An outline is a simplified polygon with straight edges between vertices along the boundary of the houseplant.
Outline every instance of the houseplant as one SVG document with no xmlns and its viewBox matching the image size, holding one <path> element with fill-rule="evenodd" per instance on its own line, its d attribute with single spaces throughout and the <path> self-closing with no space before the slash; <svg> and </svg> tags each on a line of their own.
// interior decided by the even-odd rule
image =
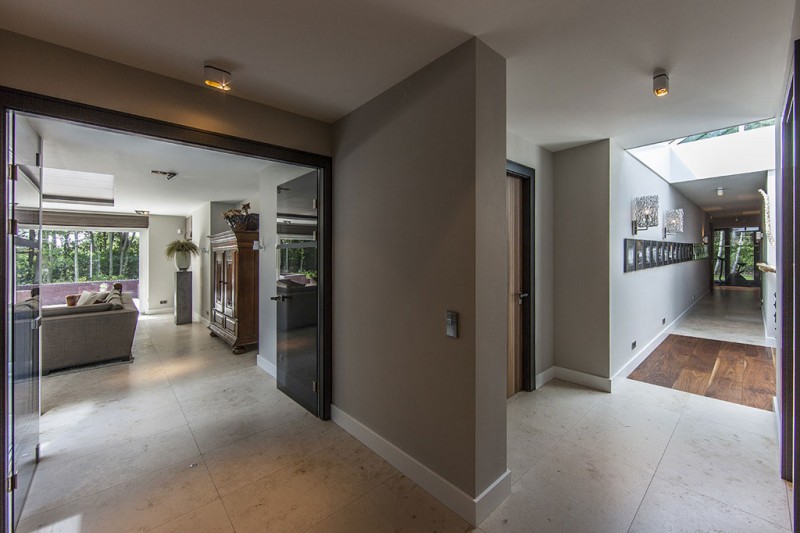
<svg viewBox="0 0 800 533">
<path fill-rule="evenodd" d="M 179 239 L 173 241 L 168 244 L 165 250 L 165 254 L 168 259 L 174 259 L 176 268 L 181 271 L 187 271 L 191 264 L 191 257 L 199 255 L 199 249 L 197 245 L 190 240 L 183 240 Z"/>
</svg>

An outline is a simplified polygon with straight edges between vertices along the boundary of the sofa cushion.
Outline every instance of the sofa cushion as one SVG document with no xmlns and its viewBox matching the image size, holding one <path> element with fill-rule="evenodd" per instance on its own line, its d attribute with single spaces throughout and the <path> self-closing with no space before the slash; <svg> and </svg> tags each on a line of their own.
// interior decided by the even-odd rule
<svg viewBox="0 0 800 533">
<path fill-rule="evenodd" d="M 106 303 L 112 305 L 112 309 L 123 309 L 123 304 L 121 290 L 116 288 L 107 295 L 104 301 Z"/>
<path fill-rule="evenodd" d="M 104 292 L 99 292 L 83 291 L 76 305 L 81 306 L 90 305 L 104 302 L 108 295 L 108 293 Z"/>
<path fill-rule="evenodd" d="M 92 313 L 112 310 L 113 306 L 111 303 L 101 303 L 94 305 L 87 305 L 70 307 L 68 306 L 62 306 L 46 307 L 42 308 L 42 317 L 50 317 L 81 314 L 86 313 Z"/>
</svg>

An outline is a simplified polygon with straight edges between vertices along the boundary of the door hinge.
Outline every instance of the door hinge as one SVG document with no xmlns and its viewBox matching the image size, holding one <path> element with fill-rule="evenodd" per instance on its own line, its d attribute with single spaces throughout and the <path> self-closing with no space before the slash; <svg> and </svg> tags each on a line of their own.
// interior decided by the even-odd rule
<svg viewBox="0 0 800 533">
<path fill-rule="evenodd" d="M 35 165 L 36 167 L 40 167 L 41 165 L 41 153 L 39 153 L 37 152 L 35 156 Z"/>
<path fill-rule="evenodd" d="M 8 166 L 8 173 L 9 179 L 13 181 L 17 181 L 18 180 L 17 171 L 18 173 L 18 168 L 16 165 L 10 164 Z"/>
<path fill-rule="evenodd" d="M 7 479 L 6 488 L 9 493 L 17 489 L 18 479 L 18 475 L 15 473 Z"/>
<path fill-rule="evenodd" d="M 9 222 L 9 234 L 12 235 L 17 235 L 18 231 L 18 221 L 15 219 L 10 219 Z"/>
<path fill-rule="evenodd" d="M 37 443 L 35 450 L 35 462 L 38 464 L 40 462 L 41 456 L 41 444 Z"/>
<path fill-rule="evenodd" d="M 320 392 L 319 391 L 319 383 L 316 381 L 312 381 L 312 390 L 316 393 Z"/>
<path fill-rule="evenodd" d="M 316 210 L 319 208 L 318 205 L 318 199 L 316 198 L 314 198 L 312 204 L 312 208 Z"/>
</svg>

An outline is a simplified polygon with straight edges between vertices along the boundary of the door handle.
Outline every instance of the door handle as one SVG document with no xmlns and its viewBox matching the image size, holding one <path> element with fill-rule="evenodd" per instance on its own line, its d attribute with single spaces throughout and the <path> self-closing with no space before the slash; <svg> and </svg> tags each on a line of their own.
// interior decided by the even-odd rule
<svg viewBox="0 0 800 533">
<path fill-rule="evenodd" d="M 290 296 L 282 295 L 277 295 L 279 296 L 271 297 L 270 296 L 270 300 L 283 302 L 291 298 Z"/>
<path fill-rule="evenodd" d="M 518 297 L 518 303 L 521 305 L 523 303 L 523 299 L 527 298 L 529 297 L 529 293 L 520 291 L 520 292 L 517 293 Z"/>
</svg>

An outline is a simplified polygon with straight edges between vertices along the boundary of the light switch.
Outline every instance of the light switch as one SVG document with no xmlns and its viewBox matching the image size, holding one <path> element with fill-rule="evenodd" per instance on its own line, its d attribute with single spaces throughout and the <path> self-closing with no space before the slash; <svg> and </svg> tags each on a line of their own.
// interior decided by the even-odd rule
<svg viewBox="0 0 800 533">
<path fill-rule="evenodd" d="M 454 311 L 446 311 L 446 334 L 448 337 L 457 338 L 458 336 L 458 313 Z"/>
</svg>

